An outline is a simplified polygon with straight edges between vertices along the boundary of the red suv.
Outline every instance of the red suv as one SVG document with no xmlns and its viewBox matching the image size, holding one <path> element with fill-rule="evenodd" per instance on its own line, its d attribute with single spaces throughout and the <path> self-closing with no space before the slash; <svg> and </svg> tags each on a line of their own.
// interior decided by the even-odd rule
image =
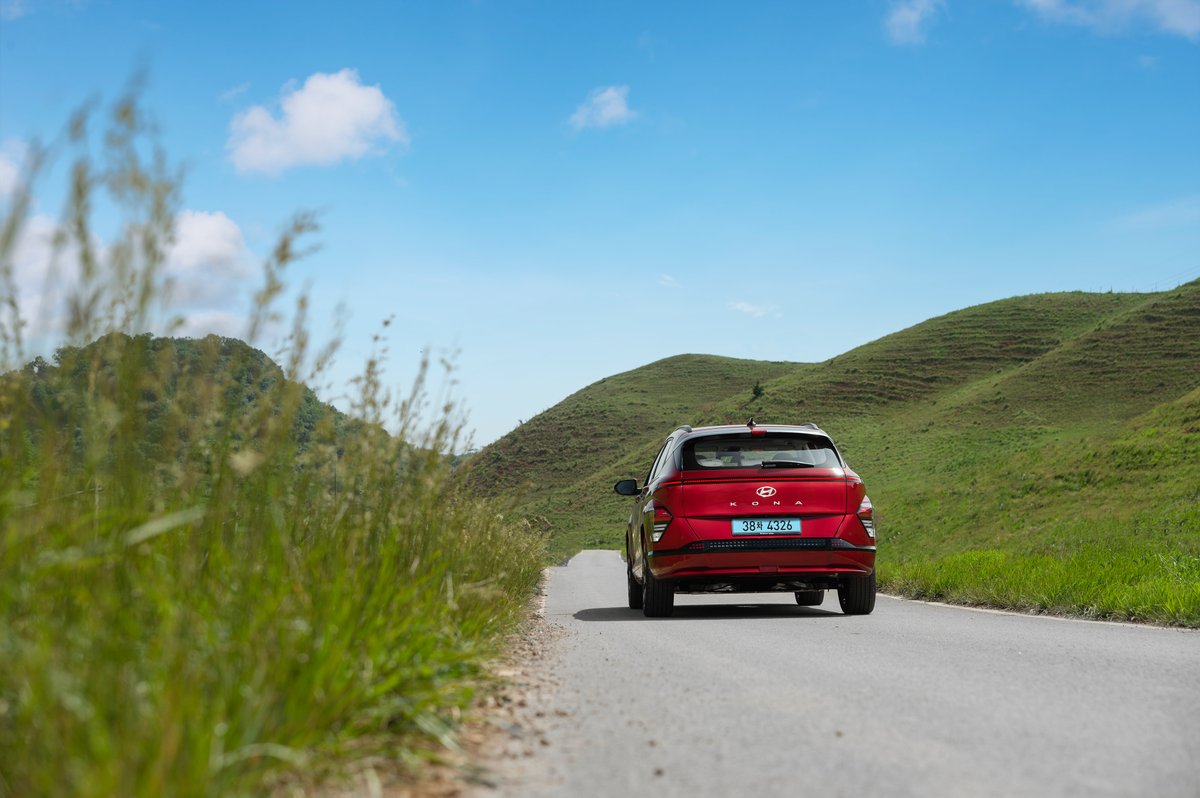
<svg viewBox="0 0 1200 798">
<path fill-rule="evenodd" d="M 752 419 L 745 426 L 681 427 L 666 438 L 641 488 L 633 478 L 619 481 L 613 487 L 618 494 L 636 497 L 626 534 L 628 605 L 652 618 L 672 615 L 675 593 L 792 591 L 800 606 L 820 605 L 824 590 L 836 588 L 842 612 L 850 615 L 871 613 L 875 603 L 875 531 L 872 506 L 861 478 L 847 466 L 828 435 L 814 425 L 756 425 Z"/>
</svg>

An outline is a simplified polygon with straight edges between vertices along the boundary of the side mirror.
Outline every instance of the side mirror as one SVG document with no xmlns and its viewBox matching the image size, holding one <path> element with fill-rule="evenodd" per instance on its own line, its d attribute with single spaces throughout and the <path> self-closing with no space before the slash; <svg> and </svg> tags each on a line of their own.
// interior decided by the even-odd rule
<svg viewBox="0 0 1200 798">
<path fill-rule="evenodd" d="M 624 479 L 615 483 L 614 490 L 618 494 L 626 496 L 635 496 L 641 491 L 638 487 L 636 479 Z"/>
</svg>

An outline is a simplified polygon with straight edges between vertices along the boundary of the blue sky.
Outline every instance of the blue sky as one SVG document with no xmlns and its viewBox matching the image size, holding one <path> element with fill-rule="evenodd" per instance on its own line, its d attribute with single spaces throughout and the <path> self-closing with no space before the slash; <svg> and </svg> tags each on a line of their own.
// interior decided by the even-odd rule
<svg viewBox="0 0 1200 798">
<path fill-rule="evenodd" d="M 166 150 L 188 169 L 173 261 L 191 333 L 238 334 L 259 261 L 293 211 L 320 210 L 320 249 L 288 275 L 311 292 L 316 337 L 326 334 L 339 302 L 351 313 L 327 398 L 337 398 L 371 351 L 371 335 L 391 316 L 389 378 L 406 387 L 423 352 L 455 354 L 457 387 L 480 445 L 601 377 L 686 351 L 768 360 L 818 361 L 955 308 L 1043 290 L 1163 290 L 1200 274 L 1200 0 L 880 0 L 777 3 L 461 2 L 391 3 L 166 3 L 0 0 L 0 198 L 10 191 L 28 141 L 53 139 L 72 111 L 91 98 L 114 99 L 139 67 L 149 76 L 144 96 Z M 63 180 L 53 172 L 35 186 L 36 220 L 47 228 L 63 205 Z M 38 247 L 28 245 L 15 269 L 30 297 L 37 296 Z"/>
</svg>

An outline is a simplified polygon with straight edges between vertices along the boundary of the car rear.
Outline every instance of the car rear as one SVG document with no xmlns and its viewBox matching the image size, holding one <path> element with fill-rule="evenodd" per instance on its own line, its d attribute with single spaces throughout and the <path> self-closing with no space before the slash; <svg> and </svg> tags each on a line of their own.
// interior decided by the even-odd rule
<svg viewBox="0 0 1200 798">
<path fill-rule="evenodd" d="M 673 586 L 675 592 L 730 592 L 793 591 L 800 603 L 819 604 L 821 590 L 838 589 L 843 608 L 853 614 L 869 613 L 874 604 L 875 541 L 873 511 L 862 480 L 844 462 L 829 436 L 815 427 L 752 426 L 697 429 L 683 439 L 676 453 L 676 478 L 666 480 L 654 494 L 647 555 L 652 578 Z"/>
</svg>

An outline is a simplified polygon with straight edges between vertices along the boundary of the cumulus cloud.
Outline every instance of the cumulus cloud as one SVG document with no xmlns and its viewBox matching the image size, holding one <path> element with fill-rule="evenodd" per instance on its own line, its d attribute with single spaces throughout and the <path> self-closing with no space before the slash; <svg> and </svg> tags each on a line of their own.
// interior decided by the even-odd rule
<svg viewBox="0 0 1200 798">
<path fill-rule="evenodd" d="M 580 105 L 570 117 L 568 122 L 576 131 L 588 128 L 602 128 L 628 123 L 637 115 L 635 111 L 629 108 L 627 101 L 629 90 L 629 86 L 607 86 L 593 90 L 586 101 Z"/>
<path fill-rule="evenodd" d="M 237 224 L 223 213 L 185 210 L 177 216 L 175 241 L 165 255 L 162 273 L 171 290 L 165 297 L 167 312 L 182 319 L 180 328 L 168 328 L 165 323 L 155 325 L 155 332 L 199 336 L 210 333 L 243 336 L 248 326 L 247 300 L 256 284 L 254 259 Z M 25 222 L 16 240 L 11 259 L 15 292 L 22 319 L 26 322 L 25 335 L 40 348 L 59 345 L 66 330 L 71 301 L 80 286 L 79 249 L 64 237 L 58 223 L 47 215 L 35 214 Z M 98 239 L 92 243 L 102 264 L 108 257 L 108 247 Z"/>
<path fill-rule="evenodd" d="M 1102 33 L 1118 33 L 1137 23 L 1148 23 L 1162 32 L 1200 41 L 1200 0 L 1016 0 L 1019 4 L 1030 9 L 1044 19 L 1049 21 L 1086 27 Z"/>
<path fill-rule="evenodd" d="M 885 22 L 885 27 L 892 42 L 899 45 L 920 45 L 926 41 L 927 30 L 935 13 L 944 5 L 944 0 L 892 0 Z"/>
<path fill-rule="evenodd" d="M 55 279 L 55 241 L 59 225 L 51 218 L 40 213 L 27 218 L 15 241 L 10 260 L 17 303 L 23 318 L 30 326 L 26 333 L 40 334 L 64 320 L 65 287 L 72 281 Z M 63 260 L 70 261 L 71 252 L 66 252 Z"/>
<path fill-rule="evenodd" d="M 24 143 L 18 139 L 9 138 L 0 147 L 0 202 L 10 197 L 17 188 L 21 180 L 21 171 L 26 149 Z"/>
<path fill-rule="evenodd" d="M 176 240 L 166 256 L 165 275 L 173 284 L 173 300 L 189 306 L 228 301 L 243 290 L 246 282 L 253 274 L 253 262 L 240 228 L 225 213 L 184 210 L 176 219 Z"/>
<path fill-rule="evenodd" d="M 62 343 L 71 317 L 72 301 L 80 299 L 80 248 L 55 219 L 42 213 L 34 213 L 25 219 L 18 231 L 9 255 L 13 295 L 22 326 L 22 336 L 27 345 L 32 344 L 32 350 L 46 352 Z M 103 262 L 110 253 L 102 241 L 93 236 L 89 245 L 98 261 Z M 6 326 L 15 322 L 11 308 L 0 308 L 0 318 Z M 7 291 L 11 286 L 3 284 L 2 289 Z"/>
<path fill-rule="evenodd" d="M 730 307 L 735 310 L 757 318 L 765 316 L 769 309 L 761 306 L 754 305 L 750 303 L 742 301 L 731 303 Z"/>
<path fill-rule="evenodd" d="M 301 88 L 286 90 L 280 101 L 280 112 L 277 116 L 263 106 L 255 106 L 236 115 L 231 122 L 227 149 L 237 171 L 276 174 L 297 165 L 326 165 L 384 151 L 389 144 L 407 145 L 408 139 L 406 129 L 393 104 L 378 87 L 362 85 L 356 70 L 345 69 L 332 74 L 316 73 L 307 78 Z"/>
</svg>

